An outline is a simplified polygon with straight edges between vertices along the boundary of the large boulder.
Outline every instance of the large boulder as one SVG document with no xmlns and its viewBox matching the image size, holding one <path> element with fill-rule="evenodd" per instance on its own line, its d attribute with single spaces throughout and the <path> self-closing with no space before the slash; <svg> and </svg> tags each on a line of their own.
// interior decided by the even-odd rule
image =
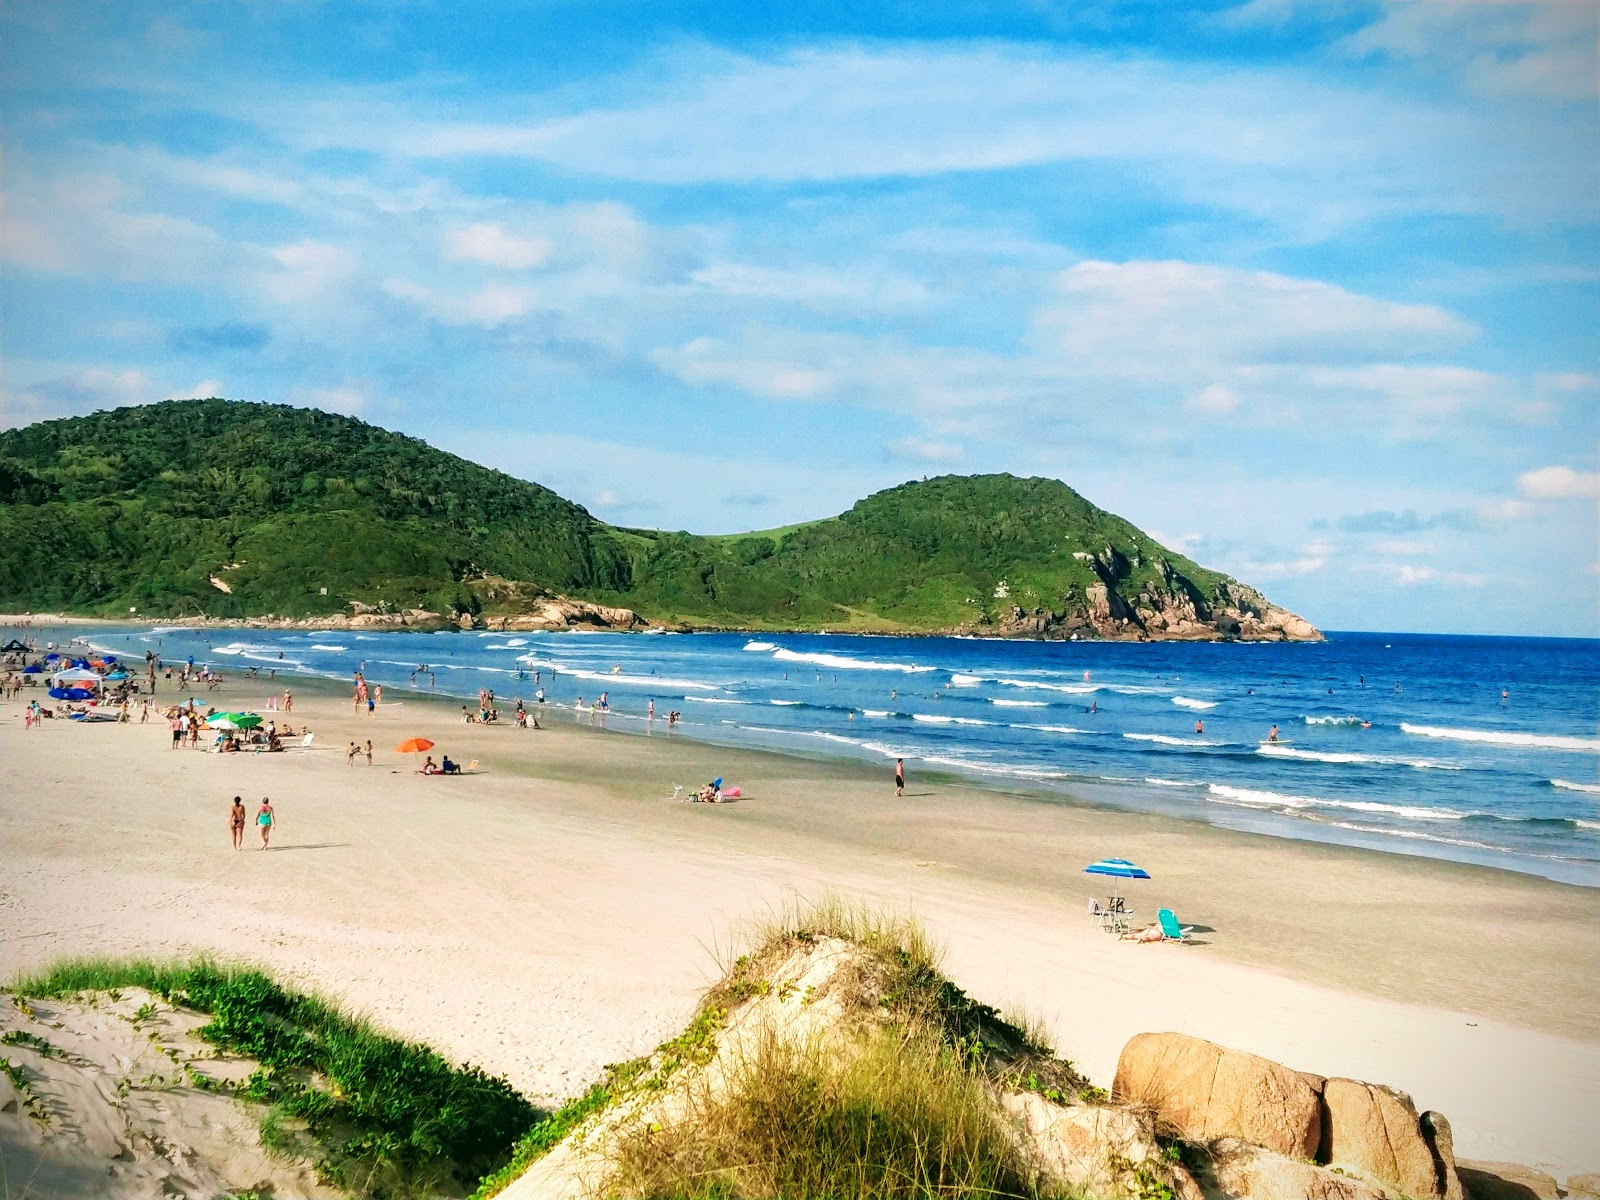
<svg viewBox="0 0 1600 1200">
<path fill-rule="evenodd" d="M 1179 1033 L 1145 1033 L 1131 1038 L 1120 1055 L 1112 1093 L 1117 1101 L 1149 1107 L 1162 1127 L 1192 1141 L 1205 1142 L 1222 1137 L 1234 1137 L 1300 1161 L 1315 1159 L 1321 1142 L 1321 1107 L 1315 1080 L 1264 1058 Z"/>
<path fill-rule="evenodd" d="M 1506 1162 L 1460 1160 L 1457 1166 L 1468 1200 L 1559 1200 L 1563 1193 L 1555 1179 L 1548 1174 L 1520 1164 Z"/>
<path fill-rule="evenodd" d="M 1389 1200 L 1387 1192 L 1372 1183 L 1250 1145 L 1233 1138 L 1224 1138 L 1213 1143 L 1208 1194 L 1236 1200 Z"/>
<path fill-rule="evenodd" d="M 1578 1200 L 1600 1200 L 1600 1173 L 1585 1173 L 1567 1177 L 1565 1184 L 1565 1190 L 1568 1196 Z"/>
<path fill-rule="evenodd" d="M 1321 1145 L 1317 1161 L 1360 1171 L 1392 1184 L 1416 1200 L 1460 1200 L 1461 1189 L 1451 1164 L 1443 1163 L 1424 1134 L 1422 1124 L 1411 1097 L 1391 1088 L 1343 1078 L 1330 1078 L 1324 1083 Z M 1449 1144 L 1448 1122 L 1443 1122 L 1445 1144 Z"/>
</svg>

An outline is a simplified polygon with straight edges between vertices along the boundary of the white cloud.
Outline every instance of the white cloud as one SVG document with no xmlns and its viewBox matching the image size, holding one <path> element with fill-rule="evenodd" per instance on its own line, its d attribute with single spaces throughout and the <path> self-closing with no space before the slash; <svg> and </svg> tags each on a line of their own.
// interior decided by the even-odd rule
<svg viewBox="0 0 1600 1200">
<path fill-rule="evenodd" d="M 1074 361 L 1089 367 L 1161 373 L 1172 363 L 1186 373 L 1205 363 L 1337 362 L 1387 356 L 1406 358 L 1461 346 L 1477 333 L 1465 320 L 1434 306 L 1401 304 L 1355 293 L 1320 281 L 1178 261 L 1084 262 L 1060 274 L 1057 297 L 1037 315 L 1037 335 L 1051 340 Z"/>
<path fill-rule="evenodd" d="M 771 267 L 752 263 L 714 262 L 691 273 L 691 282 L 707 291 L 729 296 L 767 300 L 825 311 L 896 312 L 926 306 L 931 298 L 928 287 L 918 281 L 874 270 L 841 270 L 812 265 L 793 268 Z"/>
<path fill-rule="evenodd" d="M 1390 564 L 1388 572 L 1389 576 L 1396 584 L 1406 587 L 1425 585 L 1479 587 L 1489 582 L 1489 577 L 1483 574 L 1442 569 L 1427 565 L 1407 564 Z"/>
<path fill-rule="evenodd" d="M 964 448 L 958 444 L 933 441 L 917 437 L 907 437 L 885 444 L 885 450 L 892 458 L 919 463 L 947 465 L 960 462 L 965 456 Z"/>
<path fill-rule="evenodd" d="M 1427 556 L 1433 554 L 1436 548 L 1432 543 L 1394 539 L 1383 539 L 1373 544 L 1371 548 L 1372 552 L 1382 557 L 1409 558 Z"/>
<path fill-rule="evenodd" d="M 550 257 L 552 246 L 548 239 L 541 237 L 523 237 L 508 233 L 501 225 L 491 222 L 480 222 L 445 234 L 445 255 L 454 260 L 471 260 L 514 270 L 524 270 L 544 264 Z"/>
<path fill-rule="evenodd" d="M 1347 38 L 1344 47 L 1357 55 L 1374 54 L 1440 66 L 1459 74 L 1476 90 L 1489 95 L 1535 95 L 1571 100 L 1593 100 L 1595 88 L 1596 9 L 1584 0 L 1433 0 L 1389 0 L 1380 19 Z"/>
<path fill-rule="evenodd" d="M 1525 519 L 1533 515 L 1537 506 L 1525 500 L 1506 498 L 1481 502 L 1475 510 L 1478 517 L 1489 524 L 1504 524 Z"/>
<path fill-rule="evenodd" d="M 366 389 L 350 384 L 334 387 L 310 390 L 306 395 L 308 406 L 358 417 L 368 412 L 372 400 Z"/>
<path fill-rule="evenodd" d="M 354 269 L 354 258 L 346 249 L 330 243 L 304 239 L 296 243 L 280 246 L 270 252 L 280 269 L 266 278 L 264 288 L 278 301 L 292 306 L 323 297 L 346 281 Z"/>
<path fill-rule="evenodd" d="M 0 396 L 0 427 L 13 427 L 38 421 L 85 414 L 106 409 L 146 404 L 167 399 L 205 398 L 222 394 L 225 386 L 217 379 L 205 379 L 189 387 L 173 387 L 151 378 L 145 371 L 129 368 L 81 367 L 29 384 Z"/>
<path fill-rule="evenodd" d="M 1517 486 L 1522 495 L 1535 500 L 1560 500 L 1592 498 L 1600 494 L 1600 473 L 1576 471 L 1570 467 L 1557 465 L 1531 470 L 1520 475 L 1517 480 Z"/>
<path fill-rule="evenodd" d="M 1210 416 L 1219 417 L 1231 415 L 1240 407 L 1240 399 L 1238 393 L 1232 388 L 1224 384 L 1211 383 L 1192 395 L 1186 402 L 1187 407 L 1194 411 Z"/>
</svg>

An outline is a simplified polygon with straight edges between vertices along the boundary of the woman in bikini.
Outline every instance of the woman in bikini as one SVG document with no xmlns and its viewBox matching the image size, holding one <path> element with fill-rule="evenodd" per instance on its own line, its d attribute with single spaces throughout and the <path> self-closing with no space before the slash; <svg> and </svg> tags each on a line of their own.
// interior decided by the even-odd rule
<svg viewBox="0 0 1600 1200">
<path fill-rule="evenodd" d="M 246 823 L 247 813 L 241 797 L 236 795 L 233 800 L 229 818 L 233 848 L 237 851 L 242 849 L 243 834 Z"/>
<path fill-rule="evenodd" d="M 259 829 L 263 851 L 267 850 L 271 831 L 275 823 L 275 811 L 268 798 L 264 797 L 256 817 L 256 823 Z"/>
</svg>

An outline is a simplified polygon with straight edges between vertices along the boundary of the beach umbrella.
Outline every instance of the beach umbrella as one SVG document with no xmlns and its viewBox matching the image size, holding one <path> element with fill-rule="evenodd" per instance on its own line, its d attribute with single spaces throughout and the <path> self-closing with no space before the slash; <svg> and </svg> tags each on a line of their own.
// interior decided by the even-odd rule
<svg viewBox="0 0 1600 1200">
<path fill-rule="evenodd" d="M 45 661 L 58 661 L 61 657 L 58 653 L 52 652 L 45 656 Z"/>
<path fill-rule="evenodd" d="M 425 738 L 413 737 L 402 742 L 395 747 L 396 751 L 402 753 L 417 753 L 424 752 L 434 747 L 435 743 Z"/>
<path fill-rule="evenodd" d="M 1119 858 L 1108 858 L 1094 862 L 1084 869 L 1084 873 L 1127 879 L 1151 879 L 1149 873 L 1128 860 Z"/>
<path fill-rule="evenodd" d="M 256 714 L 238 713 L 218 713 L 211 717 L 205 722 L 208 727 L 235 730 L 252 729 L 262 724 L 262 718 Z"/>
<path fill-rule="evenodd" d="M 92 699 L 94 695 L 93 690 L 78 688 L 51 687 L 48 691 L 49 697 L 60 700 L 79 701 Z"/>
</svg>

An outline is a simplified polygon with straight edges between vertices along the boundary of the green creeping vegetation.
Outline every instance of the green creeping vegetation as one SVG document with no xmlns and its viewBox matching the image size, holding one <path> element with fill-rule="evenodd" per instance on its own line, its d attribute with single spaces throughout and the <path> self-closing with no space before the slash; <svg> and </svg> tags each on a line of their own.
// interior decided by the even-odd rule
<svg viewBox="0 0 1600 1200">
<path fill-rule="evenodd" d="M 652 620 L 712 627 L 902 632 L 980 626 L 1007 618 L 1013 605 L 1065 613 L 1083 607 L 1086 588 L 1107 580 L 1128 600 L 1149 586 L 1211 604 L 1231 581 L 1163 547 L 1058 481 L 998 475 L 926 479 L 876 493 L 839 516 L 754 533 L 711 537 L 609 526 L 552 492 L 345 416 L 283 406 L 212 399 L 170 402 L 36 424 L 0 434 L 0 605 L 121 615 L 298 616 L 346 612 L 353 601 L 392 611 L 416 606 L 451 616 L 521 611 L 541 589 L 634 609 Z"/>
<path fill-rule="evenodd" d="M 319 999 L 282 988 L 261 972 L 202 961 L 187 963 L 91 959 L 69 961 L 15 982 L 17 995 L 52 998 L 138 986 L 212 1017 L 199 1034 L 222 1049 L 255 1059 L 260 1065 L 238 1094 L 269 1106 L 263 1121 L 263 1140 L 285 1151 L 310 1157 L 327 1181 L 363 1197 L 419 1197 L 459 1193 L 505 1162 L 516 1140 L 543 1115 L 506 1084 L 476 1068 L 452 1066 L 428 1048 L 388 1036 Z"/>
<path fill-rule="evenodd" d="M 0 1035 L 0 1044 L 23 1046 L 46 1058 L 66 1058 L 65 1053 L 44 1038 L 23 1030 L 9 1030 Z"/>
</svg>

